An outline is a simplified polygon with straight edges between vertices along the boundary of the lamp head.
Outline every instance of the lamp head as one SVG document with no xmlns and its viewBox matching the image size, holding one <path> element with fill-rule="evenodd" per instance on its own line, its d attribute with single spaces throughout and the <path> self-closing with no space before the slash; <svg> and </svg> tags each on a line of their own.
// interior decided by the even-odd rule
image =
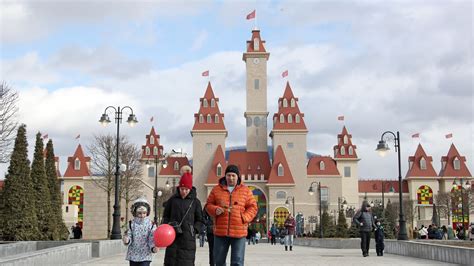
<svg viewBox="0 0 474 266">
<path fill-rule="evenodd" d="M 159 190 L 157 194 L 159 198 L 160 197 L 161 197 L 163 193 L 161 190 L 160 191 Z"/>
<path fill-rule="evenodd" d="M 168 189 L 170 186 L 169 181 L 167 180 L 165 185 Z"/>
<path fill-rule="evenodd" d="M 136 123 L 137 125 L 138 121 L 135 115 L 133 113 L 131 114 L 130 114 L 127 120 L 127 122 L 131 127 L 135 126 Z"/>
<path fill-rule="evenodd" d="M 289 203 L 288 199 L 286 199 L 285 204 L 288 208 L 289 205 Z"/>
<path fill-rule="evenodd" d="M 457 184 L 456 180 L 454 180 L 452 186 L 455 190 L 458 186 L 458 182 Z"/>
<path fill-rule="evenodd" d="M 111 122 L 108 115 L 105 113 L 103 113 L 99 121 L 100 124 L 101 122 L 101 125 L 105 127 L 106 126 Z"/>
<path fill-rule="evenodd" d="M 390 149 L 388 146 L 388 145 L 384 140 L 380 140 L 377 146 L 376 150 L 379 154 L 380 156 L 384 157 L 386 154 Z"/>
<path fill-rule="evenodd" d="M 168 164 L 167 161 L 168 160 L 164 160 L 163 164 L 162 165 L 163 168 L 167 168 L 168 165 L 166 164 Z"/>
<path fill-rule="evenodd" d="M 395 191 L 394 187 L 392 186 L 390 186 L 389 191 L 390 193 L 394 193 Z"/>
<path fill-rule="evenodd" d="M 466 181 L 465 185 L 464 186 L 465 189 L 469 189 L 470 187 L 471 186 L 469 181 Z"/>
<path fill-rule="evenodd" d="M 314 195 L 314 191 L 312 186 L 310 186 L 308 191 L 309 195 L 312 195 L 310 196 Z"/>
</svg>

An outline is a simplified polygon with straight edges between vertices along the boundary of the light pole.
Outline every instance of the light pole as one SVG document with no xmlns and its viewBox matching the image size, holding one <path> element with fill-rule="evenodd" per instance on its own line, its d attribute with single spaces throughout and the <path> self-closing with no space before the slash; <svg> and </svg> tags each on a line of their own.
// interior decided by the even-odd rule
<svg viewBox="0 0 474 266">
<path fill-rule="evenodd" d="M 285 204 L 288 208 L 289 204 L 289 203 L 290 198 L 292 201 L 292 215 L 295 216 L 295 200 L 294 196 L 288 196 L 285 202 Z"/>
<path fill-rule="evenodd" d="M 112 231 L 111 232 L 110 239 L 121 239 L 120 220 L 120 203 L 119 199 L 120 177 L 119 154 L 119 147 L 120 141 L 119 130 L 120 124 L 122 121 L 122 117 L 124 109 L 129 109 L 131 113 L 127 119 L 127 123 L 132 127 L 138 122 L 136 117 L 133 113 L 133 109 L 128 106 L 122 108 L 118 107 L 108 106 L 104 111 L 99 121 L 103 126 L 107 126 L 111 122 L 107 113 L 107 109 L 113 109 L 115 113 L 115 123 L 117 124 L 116 145 L 116 156 L 115 187 L 115 193 L 113 219 Z"/>
<path fill-rule="evenodd" d="M 158 167 L 161 162 L 163 168 L 166 168 L 167 166 L 166 156 L 164 156 L 160 158 L 159 155 L 154 155 L 154 159 L 155 167 L 154 171 L 155 173 L 154 194 L 154 221 L 155 225 L 158 225 L 158 208 L 159 210 L 158 203 L 158 197 L 161 197 L 162 193 L 162 191 L 158 191 Z M 149 167 L 148 160 L 147 162 L 147 166 Z"/>
<path fill-rule="evenodd" d="M 464 205 L 464 195 L 463 191 L 469 189 L 470 186 L 469 181 L 465 181 L 467 182 L 464 184 L 464 180 L 462 177 L 458 179 L 460 180 L 459 184 L 456 182 L 457 178 L 454 179 L 453 183 L 453 187 L 454 189 L 458 189 L 460 186 L 461 192 L 461 203 L 462 221 L 462 225 L 464 232 L 466 228 L 465 222 Z"/>
<path fill-rule="evenodd" d="M 406 223 L 403 212 L 402 191 L 401 163 L 400 135 L 397 130 L 396 134 L 390 131 L 387 131 L 382 134 L 381 139 L 378 144 L 376 149 L 382 157 L 390 149 L 384 138 L 385 134 L 389 134 L 393 135 L 395 144 L 395 150 L 398 154 L 398 165 L 399 197 L 399 229 L 398 240 L 408 240 L 407 230 Z"/>
<path fill-rule="evenodd" d="M 309 195 L 314 195 L 314 192 L 313 185 L 317 184 L 316 185 L 318 186 L 319 198 L 319 229 L 320 233 L 319 238 L 323 238 L 322 218 L 322 206 L 321 187 L 321 182 L 317 182 L 315 181 L 311 183 L 309 188 L 308 191 Z"/>
</svg>

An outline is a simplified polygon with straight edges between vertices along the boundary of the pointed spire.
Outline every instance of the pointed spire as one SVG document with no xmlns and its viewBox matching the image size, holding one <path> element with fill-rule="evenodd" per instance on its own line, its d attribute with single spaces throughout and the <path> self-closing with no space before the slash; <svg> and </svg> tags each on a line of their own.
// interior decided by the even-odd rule
<svg viewBox="0 0 474 266">
<path fill-rule="evenodd" d="M 224 122 L 224 114 L 220 112 L 219 107 L 219 98 L 215 97 L 210 81 L 208 85 L 205 92 L 204 97 L 200 98 L 200 105 L 199 112 L 194 114 L 195 122 L 192 130 L 226 130 Z"/>
<path fill-rule="evenodd" d="M 84 153 L 81 145 L 79 143 L 73 155 L 74 156 L 68 158 L 67 163 L 68 161 L 68 165 L 63 177 L 67 178 L 68 177 L 79 177 L 90 176 L 89 163 L 91 159 L 92 158 L 84 156 Z"/>
<path fill-rule="evenodd" d="M 145 145 L 142 145 L 142 159 L 154 159 L 155 157 L 156 156 L 161 157 L 163 154 L 163 147 L 160 143 L 160 135 L 156 134 L 154 127 L 155 126 L 152 126 L 150 132 L 146 137 L 146 141 Z"/>
<path fill-rule="evenodd" d="M 454 144 L 451 144 L 450 148 L 448 152 L 447 156 L 443 156 L 441 159 L 442 166 L 439 175 L 441 177 L 472 177 L 470 172 L 465 163 L 466 161 L 466 156 L 461 156 Z"/>
<path fill-rule="evenodd" d="M 250 40 L 247 41 L 247 52 L 261 52 L 266 53 L 266 50 L 264 45 L 265 41 L 263 40 L 262 39 L 260 35 L 260 31 L 258 28 L 254 28 L 252 31 L 252 35 Z"/>
<path fill-rule="evenodd" d="M 437 177 L 436 171 L 434 169 L 432 165 L 432 160 L 433 162 L 432 156 L 428 156 L 424 150 L 421 144 L 419 144 L 416 151 L 414 155 L 409 157 L 409 168 L 407 172 L 406 177 Z"/>
<path fill-rule="evenodd" d="M 345 126 L 344 125 L 341 134 L 338 134 L 338 144 L 333 147 L 334 151 L 334 158 L 358 158 L 357 155 L 356 150 L 357 146 L 352 144 L 352 135 L 348 133 L 348 132 Z"/>
<path fill-rule="evenodd" d="M 280 144 L 276 150 L 275 155 L 268 180 L 267 185 L 294 185 L 295 183 L 284 152 Z"/>
<path fill-rule="evenodd" d="M 220 178 L 224 176 L 224 174 L 226 167 L 227 167 L 223 149 L 221 145 L 218 145 L 217 149 L 216 149 L 212 163 L 208 173 L 206 184 L 217 184 Z M 217 169 L 220 168 L 220 170 Z M 217 172 L 220 171 L 220 173 Z"/>
<path fill-rule="evenodd" d="M 273 130 L 307 130 L 304 120 L 304 114 L 300 112 L 298 105 L 298 98 L 294 97 L 290 84 L 287 81 L 283 96 L 278 101 L 278 112 L 273 115 Z"/>
</svg>

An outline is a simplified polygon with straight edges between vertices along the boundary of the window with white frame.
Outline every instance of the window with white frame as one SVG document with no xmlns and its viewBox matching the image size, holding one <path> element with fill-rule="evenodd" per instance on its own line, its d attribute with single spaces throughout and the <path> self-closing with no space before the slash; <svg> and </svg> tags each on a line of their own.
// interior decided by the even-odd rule
<svg viewBox="0 0 474 266">
<path fill-rule="evenodd" d="M 150 144 L 154 144 L 154 136 L 150 136 Z"/>
<path fill-rule="evenodd" d="M 284 123 L 284 115 L 282 114 L 280 114 L 280 123 Z"/>
<path fill-rule="evenodd" d="M 453 164 L 455 165 L 453 165 L 455 170 L 460 170 L 460 162 L 459 158 L 456 157 L 453 161 Z"/>
<path fill-rule="evenodd" d="M 155 176 L 154 169 L 155 171 L 155 167 L 154 166 L 150 166 L 148 169 L 148 177 L 153 177 Z"/>
<path fill-rule="evenodd" d="M 174 164 L 174 170 L 176 171 L 180 169 L 180 166 L 178 161 L 175 161 Z"/>
<path fill-rule="evenodd" d="M 159 148 L 155 147 L 153 149 L 153 155 L 158 155 L 158 149 Z"/>
<path fill-rule="evenodd" d="M 210 105 L 211 107 L 215 107 L 215 100 L 213 97 L 210 102 Z"/>
<path fill-rule="evenodd" d="M 352 146 L 349 146 L 348 150 L 348 154 L 351 155 L 353 155 L 353 150 Z"/>
<path fill-rule="evenodd" d="M 217 166 L 216 172 L 217 176 L 221 176 L 222 174 L 222 165 L 219 163 Z"/>
<path fill-rule="evenodd" d="M 254 51 L 259 51 L 259 46 L 260 42 L 259 38 L 255 38 L 254 41 Z"/>
<path fill-rule="evenodd" d="M 425 158 L 422 157 L 420 160 L 420 169 L 422 170 L 426 170 L 427 167 Z"/>
<path fill-rule="evenodd" d="M 277 191 L 276 194 L 276 198 L 279 199 L 284 199 L 288 198 L 286 196 L 286 192 L 284 191 Z"/>
<path fill-rule="evenodd" d="M 344 139 L 344 144 L 348 144 L 348 139 L 347 135 L 344 135 L 343 141 Z"/>
<path fill-rule="evenodd" d="M 199 123 L 204 123 L 204 118 L 202 114 L 200 114 L 199 117 Z"/>
<path fill-rule="evenodd" d="M 284 168 L 282 164 L 280 163 L 278 166 L 278 176 L 284 176 Z"/>
<path fill-rule="evenodd" d="M 286 119 L 288 119 L 288 123 L 292 123 L 293 119 L 292 120 L 292 115 L 290 114 L 288 114 L 288 118 Z"/>
<path fill-rule="evenodd" d="M 215 114 L 214 119 L 214 123 L 219 123 L 219 115 L 217 114 Z"/>
<path fill-rule="evenodd" d="M 343 145 L 340 149 L 340 155 L 345 155 L 345 148 Z"/>
<path fill-rule="evenodd" d="M 300 115 L 298 114 L 296 114 L 295 118 L 295 122 L 298 123 L 300 123 Z"/>
<path fill-rule="evenodd" d="M 290 107 L 295 107 L 295 100 L 293 97 L 290 102 Z"/>
<path fill-rule="evenodd" d="M 283 101 L 283 107 L 288 107 L 288 102 L 286 98 L 284 98 Z"/>
<path fill-rule="evenodd" d="M 319 164 L 320 170 L 323 170 L 321 171 L 325 170 L 325 165 L 324 161 L 320 161 L 320 166 Z"/>
<path fill-rule="evenodd" d="M 203 107 L 208 107 L 208 103 L 207 99 L 203 99 Z"/>
<path fill-rule="evenodd" d="M 146 155 L 150 155 L 150 148 L 148 147 L 145 148 L 145 153 Z"/>
<path fill-rule="evenodd" d="M 207 116 L 207 123 L 211 123 L 211 119 L 212 121 L 211 116 L 209 113 Z"/>
<path fill-rule="evenodd" d="M 349 166 L 345 166 L 344 169 L 344 177 L 351 177 L 351 167 Z"/>
<path fill-rule="evenodd" d="M 80 170 L 80 164 L 81 164 L 79 159 L 77 157 L 74 162 L 74 170 Z"/>
<path fill-rule="evenodd" d="M 329 188 L 327 187 L 321 187 L 321 204 L 324 206 L 328 206 L 329 200 Z"/>
</svg>

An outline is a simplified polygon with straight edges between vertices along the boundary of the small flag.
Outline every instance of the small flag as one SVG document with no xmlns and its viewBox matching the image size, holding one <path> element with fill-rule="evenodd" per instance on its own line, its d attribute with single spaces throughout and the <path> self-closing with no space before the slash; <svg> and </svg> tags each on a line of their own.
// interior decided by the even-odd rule
<svg viewBox="0 0 474 266">
<path fill-rule="evenodd" d="M 246 16 L 247 21 L 248 20 L 253 19 L 256 17 L 256 10 L 254 10 Z"/>
<path fill-rule="evenodd" d="M 48 138 L 48 134 L 44 134 L 42 137 L 42 139 L 47 139 Z"/>
<path fill-rule="evenodd" d="M 336 118 L 340 121 L 344 121 L 344 116 L 339 116 Z"/>
<path fill-rule="evenodd" d="M 416 133 L 412 135 L 412 138 L 419 138 L 420 137 L 420 133 Z"/>
<path fill-rule="evenodd" d="M 202 72 L 202 76 L 209 76 L 209 70 L 205 70 L 207 71 Z"/>
<path fill-rule="evenodd" d="M 154 121 L 154 117 L 153 116 L 150 118 L 150 122 L 153 122 Z"/>
<path fill-rule="evenodd" d="M 284 70 L 286 71 L 282 72 L 282 78 L 284 78 L 288 76 L 288 70 Z"/>
<path fill-rule="evenodd" d="M 79 139 L 80 138 L 80 134 L 78 134 L 75 138 L 75 139 Z"/>
<path fill-rule="evenodd" d="M 453 134 L 451 133 L 447 134 L 446 133 L 445 138 L 448 139 L 453 137 Z"/>
</svg>

